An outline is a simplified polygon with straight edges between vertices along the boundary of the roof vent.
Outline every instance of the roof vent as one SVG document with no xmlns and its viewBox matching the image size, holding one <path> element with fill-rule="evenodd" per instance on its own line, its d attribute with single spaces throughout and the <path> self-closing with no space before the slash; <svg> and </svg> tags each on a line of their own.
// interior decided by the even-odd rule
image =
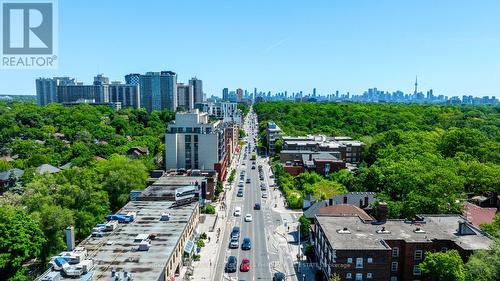
<svg viewBox="0 0 500 281">
<path fill-rule="evenodd" d="M 351 233 L 349 229 L 346 227 L 345 227 L 342 229 L 336 231 L 340 234 L 349 234 Z"/>
<path fill-rule="evenodd" d="M 162 213 L 161 216 L 160 221 L 169 221 L 170 219 L 170 213 L 164 212 L 166 213 Z"/>
<path fill-rule="evenodd" d="M 387 231 L 384 225 L 382 228 L 376 231 L 376 233 L 381 234 L 389 234 L 391 233 L 388 229 Z"/>
<path fill-rule="evenodd" d="M 416 233 L 426 233 L 424 230 L 419 227 L 416 227 L 414 231 Z"/>
</svg>

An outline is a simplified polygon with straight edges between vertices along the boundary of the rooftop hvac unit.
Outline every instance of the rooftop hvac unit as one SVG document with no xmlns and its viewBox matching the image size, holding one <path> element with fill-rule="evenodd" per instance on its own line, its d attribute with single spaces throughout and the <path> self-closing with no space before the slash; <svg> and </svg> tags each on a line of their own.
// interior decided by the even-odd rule
<svg viewBox="0 0 500 281">
<path fill-rule="evenodd" d="M 160 221 L 169 221 L 170 219 L 170 213 L 164 212 L 166 213 L 162 213 L 161 216 Z"/>
</svg>

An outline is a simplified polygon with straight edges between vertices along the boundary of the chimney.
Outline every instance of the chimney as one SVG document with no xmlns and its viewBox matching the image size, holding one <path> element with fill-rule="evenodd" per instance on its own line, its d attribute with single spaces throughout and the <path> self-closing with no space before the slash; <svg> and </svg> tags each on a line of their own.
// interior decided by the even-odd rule
<svg viewBox="0 0 500 281">
<path fill-rule="evenodd" d="M 347 196 L 344 196 L 343 199 L 343 203 L 346 204 L 347 204 Z"/>
<path fill-rule="evenodd" d="M 328 203 L 329 206 L 333 205 L 333 198 L 330 198 L 329 201 L 329 205 Z"/>
<path fill-rule="evenodd" d="M 359 208 L 361 208 L 362 210 L 363 206 L 363 201 L 361 198 L 359 201 Z"/>
<path fill-rule="evenodd" d="M 75 247 L 75 240 L 74 227 L 72 226 L 70 226 L 65 229 L 66 242 L 67 246 L 67 251 L 73 251 L 73 250 Z"/>
<path fill-rule="evenodd" d="M 364 207 L 363 205 L 364 208 L 368 207 L 368 196 L 365 196 L 364 199 Z"/>
<path fill-rule="evenodd" d="M 378 206 L 377 207 L 377 213 L 376 211 L 377 218 L 379 222 L 384 222 L 387 220 L 388 208 L 387 204 L 384 202 L 380 202 Z"/>
</svg>

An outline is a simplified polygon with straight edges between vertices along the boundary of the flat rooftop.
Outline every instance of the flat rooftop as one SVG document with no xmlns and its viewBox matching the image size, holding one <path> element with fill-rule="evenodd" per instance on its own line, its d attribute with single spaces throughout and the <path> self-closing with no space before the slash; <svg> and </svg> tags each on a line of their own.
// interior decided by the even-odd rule
<svg viewBox="0 0 500 281">
<path fill-rule="evenodd" d="M 459 246 L 466 250 L 487 249 L 493 241 L 476 228 L 469 224 L 469 229 L 475 234 L 471 235 L 458 235 L 457 230 L 460 222 L 465 220 L 463 217 L 456 215 L 424 215 L 424 222 L 413 223 L 402 220 L 389 220 L 382 224 L 363 223 L 361 219 L 357 217 L 336 217 L 316 216 L 317 220 L 333 248 L 339 250 L 353 250 L 390 249 L 383 241 L 388 240 L 404 240 L 409 243 L 413 242 L 420 243 L 431 243 L 433 239 L 442 240 L 450 240 L 455 242 Z M 388 233 L 377 233 L 383 226 Z M 338 232 L 346 227 L 350 233 Z M 424 231 L 420 233 L 414 231 L 417 227 Z"/>
<path fill-rule="evenodd" d="M 158 280 L 163 272 L 168 260 L 186 227 L 198 204 L 194 203 L 177 207 L 171 208 L 174 202 L 164 201 L 132 201 L 125 205 L 118 213 L 136 212 L 135 220 L 127 224 L 118 224 L 117 228 L 111 232 L 107 232 L 103 237 L 88 237 L 78 245 L 88 250 L 89 258 L 93 260 L 95 265 L 94 270 L 93 280 L 110 280 L 112 270 L 130 272 L 135 280 Z M 151 247 L 146 251 L 137 251 L 138 242 L 134 242 L 135 237 L 141 234 L 153 234 L 157 236 L 151 241 Z M 170 221 L 160 221 L 161 213 L 170 213 Z M 60 280 L 76 280 L 67 277 Z"/>
</svg>

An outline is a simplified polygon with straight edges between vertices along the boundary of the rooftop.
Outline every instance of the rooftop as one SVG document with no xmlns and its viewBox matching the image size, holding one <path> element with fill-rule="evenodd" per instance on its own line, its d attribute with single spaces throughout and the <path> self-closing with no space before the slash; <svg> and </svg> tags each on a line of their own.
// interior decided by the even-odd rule
<svg viewBox="0 0 500 281">
<path fill-rule="evenodd" d="M 366 213 L 365 211 L 358 207 L 353 205 L 347 204 L 340 204 L 336 205 L 332 205 L 320 208 L 319 211 L 319 215 L 322 216 L 351 216 L 358 217 L 364 221 L 373 221 L 373 218 Z"/>
<path fill-rule="evenodd" d="M 495 217 L 497 209 L 495 208 L 484 208 L 468 202 L 465 202 L 464 205 L 463 215 L 467 220 L 477 227 L 478 227 L 482 224 L 488 224 L 492 223 Z"/>
<path fill-rule="evenodd" d="M 112 270 L 130 272 L 135 280 L 158 280 L 163 273 L 165 266 L 189 220 L 198 206 L 196 202 L 171 209 L 173 202 L 163 201 L 133 201 L 125 205 L 119 213 L 136 212 L 135 220 L 130 223 L 120 223 L 115 230 L 101 237 L 88 237 L 78 245 L 87 250 L 95 265 L 94 280 L 103 280 L 110 279 Z M 139 243 L 135 238 L 153 234 L 154 238 L 151 242 L 151 247 L 145 251 L 137 251 Z M 161 215 L 166 212 L 170 214 L 169 220 L 161 221 Z M 68 278 L 64 278 L 60 280 L 75 280 Z"/>
<path fill-rule="evenodd" d="M 464 218 L 458 215 L 423 215 L 423 222 L 410 222 L 402 220 L 389 220 L 382 224 L 363 223 L 363 221 L 357 217 L 344 217 L 316 216 L 317 220 L 324 232 L 332 247 L 338 250 L 352 250 L 389 249 L 389 246 L 383 241 L 390 240 L 404 240 L 408 242 L 430 243 L 434 240 L 449 240 L 453 241 L 462 248 L 467 250 L 484 249 L 488 249 L 492 240 L 486 236 L 478 229 L 466 222 L 467 229 L 471 231 L 471 235 L 461 235 L 457 233 L 459 222 L 464 221 Z M 382 233 L 378 233 L 384 226 L 386 232 Z M 348 231 L 342 231 L 345 227 Z M 416 231 L 417 227 L 422 230 Z"/>
</svg>

